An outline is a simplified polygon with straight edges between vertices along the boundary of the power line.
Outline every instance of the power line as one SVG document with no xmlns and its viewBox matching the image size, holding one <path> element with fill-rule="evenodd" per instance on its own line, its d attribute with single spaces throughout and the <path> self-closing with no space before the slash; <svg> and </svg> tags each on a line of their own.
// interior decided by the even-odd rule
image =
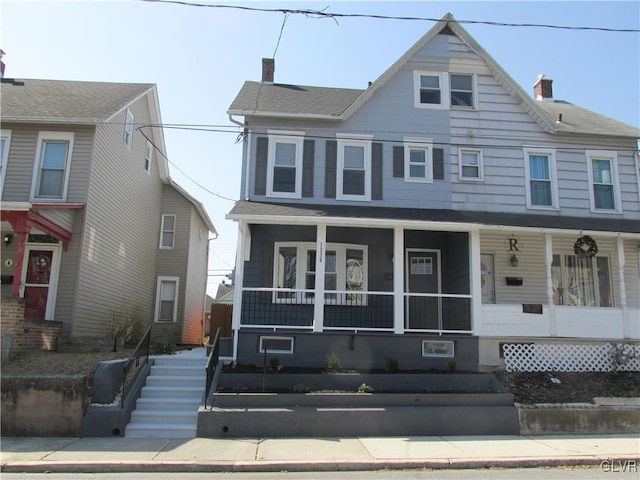
<svg viewBox="0 0 640 480">
<path fill-rule="evenodd" d="M 230 9 L 268 13 L 279 13 L 287 15 L 301 15 L 312 18 L 327 18 L 335 20 L 339 18 L 361 18 L 383 20 L 408 21 L 421 21 L 438 22 L 442 20 L 438 18 L 406 16 L 399 16 L 372 14 L 352 13 L 339 13 L 307 9 L 265 8 L 234 5 L 210 4 L 183 1 L 179 0 L 138 0 L 147 2 L 173 4 L 184 6 L 203 8 Z M 598 31 L 618 33 L 640 33 L 640 29 L 628 29 L 604 27 L 584 26 L 575 26 L 548 24 L 528 23 L 517 23 L 490 21 L 472 20 L 460 20 L 456 19 L 455 22 L 461 24 L 478 24 L 491 26 L 506 27 L 543 28 L 566 30 L 583 31 Z"/>
</svg>

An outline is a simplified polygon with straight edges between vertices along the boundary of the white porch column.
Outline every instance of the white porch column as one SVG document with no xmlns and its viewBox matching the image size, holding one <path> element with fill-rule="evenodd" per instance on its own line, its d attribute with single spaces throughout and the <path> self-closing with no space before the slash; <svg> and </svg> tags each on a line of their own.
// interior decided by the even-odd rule
<svg viewBox="0 0 640 480">
<path fill-rule="evenodd" d="M 628 309 L 626 290 L 624 271 L 625 264 L 626 262 L 625 257 L 624 242 L 622 237 L 618 236 L 617 241 L 617 250 L 618 266 L 619 284 L 620 302 L 622 310 L 623 318 L 622 317 L 623 322 L 622 326 L 623 332 L 623 338 L 627 339 L 631 337 L 629 307 Z"/>
<path fill-rule="evenodd" d="M 554 301 L 552 274 L 553 252 L 552 234 L 548 233 L 544 236 L 545 242 L 545 263 L 547 303 L 549 316 L 549 335 L 552 337 L 557 337 L 557 330 L 556 307 Z"/>
<path fill-rule="evenodd" d="M 314 311 L 313 332 L 323 332 L 325 285 L 325 267 L 326 245 L 326 232 L 327 226 L 324 224 L 317 224 L 316 256 L 315 284 L 314 289 Z"/>
<path fill-rule="evenodd" d="M 239 332 L 241 320 L 243 287 L 244 263 L 246 257 L 248 244 L 250 246 L 250 235 L 248 226 L 243 220 L 239 220 L 238 225 L 238 235 L 235 267 L 234 288 L 234 297 L 233 301 L 234 305 L 232 317 L 233 345 L 233 361 L 237 360 L 237 353 Z"/>
<path fill-rule="evenodd" d="M 394 302 L 394 334 L 404 334 L 405 318 L 404 283 L 404 228 L 396 226 L 394 230 L 393 255 L 393 280 Z"/>
<path fill-rule="evenodd" d="M 469 233 L 470 252 L 469 261 L 470 280 L 471 282 L 471 323 L 472 321 L 471 329 L 474 335 L 481 335 L 483 328 L 482 310 L 481 259 L 480 234 L 479 230 L 474 230 Z"/>
</svg>

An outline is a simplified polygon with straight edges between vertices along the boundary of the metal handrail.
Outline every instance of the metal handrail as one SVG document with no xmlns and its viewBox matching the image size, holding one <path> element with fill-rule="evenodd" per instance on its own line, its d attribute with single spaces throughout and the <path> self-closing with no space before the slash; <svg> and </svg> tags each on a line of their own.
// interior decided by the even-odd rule
<svg viewBox="0 0 640 480">
<path fill-rule="evenodd" d="M 124 372 L 122 384 L 122 392 L 120 404 L 120 408 L 123 408 L 125 399 L 127 378 L 129 372 L 134 363 L 136 367 L 140 365 L 140 350 L 144 343 L 146 347 L 144 354 L 145 357 L 144 362 L 145 364 L 149 362 L 150 338 L 152 327 L 149 327 L 146 331 L 129 357 L 123 368 Z"/>
<path fill-rule="evenodd" d="M 208 400 L 210 397 L 212 392 L 210 390 L 212 388 L 215 370 L 218 365 L 219 361 L 220 345 L 220 327 L 218 327 L 212 344 L 212 348 L 207 362 L 206 369 L 206 379 L 205 392 L 204 407 L 206 408 Z"/>
</svg>

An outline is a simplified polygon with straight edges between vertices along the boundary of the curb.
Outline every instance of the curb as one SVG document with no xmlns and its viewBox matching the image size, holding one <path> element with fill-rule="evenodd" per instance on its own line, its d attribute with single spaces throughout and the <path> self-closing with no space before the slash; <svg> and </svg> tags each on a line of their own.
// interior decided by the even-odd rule
<svg viewBox="0 0 640 480">
<path fill-rule="evenodd" d="M 629 461 L 629 456 L 611 455 L 606 457 L 590 455 L 549 458 L 472 459 L 412 460 L 358 460 L 338 462 L 334 461 L 237 461 L 151 462 L 132 461 L 128 462 L 59 462 L 49 461 L 9 462 L 1 466 L 0 471 L 7 473 L 119 473 L 190 472 L 194 473 L 215 472 L 314 472 L 365 471 L 379 470 L 452 469 L 513 468 L 528 468 L 578 466 L 599 466 L 606 462 Z"/>
</svg>

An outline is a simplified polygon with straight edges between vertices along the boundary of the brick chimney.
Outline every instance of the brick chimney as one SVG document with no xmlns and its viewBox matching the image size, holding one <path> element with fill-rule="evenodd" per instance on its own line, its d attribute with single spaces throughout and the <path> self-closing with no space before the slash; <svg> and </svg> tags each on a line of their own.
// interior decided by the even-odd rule
<svg viewBox="0 0 640 480">
<path fill-rule="evenodd" d="M 534 96 L 536 100 L 541 101 L 553 101 L 552 82 L 554 80 L 546 78 L 544 74 L 540 74 L 537 81 L 533 86 L 534 90 Z"/>
<path fill-rule="evenodd" d="M 275 60 L 272 58 L 262 58 L 262 82 L 269 83 L 273 83 L 274 81 Z"/>
</svg>

